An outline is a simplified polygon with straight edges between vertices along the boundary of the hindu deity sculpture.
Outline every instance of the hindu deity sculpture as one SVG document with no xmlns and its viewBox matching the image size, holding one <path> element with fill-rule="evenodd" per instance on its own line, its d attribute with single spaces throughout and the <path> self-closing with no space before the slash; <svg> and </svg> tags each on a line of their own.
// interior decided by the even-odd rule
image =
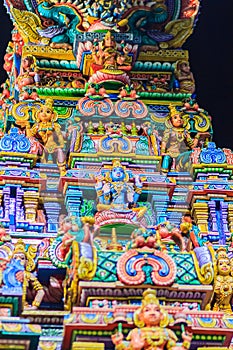
<svg viewBox="0 0 233 350">
<path fill-rule="evenodd" d="M 60 249 L 62 259 L 66 260 L 67 255 L 69 252 L 73 241 L 80 242 L 88 243 L 91 244 L 92 242 L 92 237 L 91 228 L 94 224 L 94 219 L 91 217 L 81 217 L 83 218 L 77 217 L 67 216 L 61 221 L 59 230 L 58 237 L 62 237 L 61 238 L 62 243 Z"/>
<path fill-rule="evenodd" d="M 156 290 L 148 289 L 143 294 L 142 305 L 134 314 L 134 322 L 137 327 L 131 331 L 127 337 L 128 345 L 123 342 L 123 334 L 120 332 L 112 336 L 112 340 L 115 345 L 115 350 L 124 350 L 122 349 L 131 350 L 163 350 L 167 349 L 178 350 L 185 350 L 190 348 L 192 337 L 190 333 L 183 332 L 182 335 L 183 343 L 179 347 L 177 344 L 177 338 L 174 332 L 167 327 L 169 321 L 167 312 L 160 306 L 159 301 L 156 296 Z"/>
<path fill-rule="evenodd" d="M 36 248 L 31 246 L 29 247 L 27 251 L 24 243 L 22 239 L 20 239 L 16 242 L 12 257 L 12 259 L 18 260 L 25 269 L 16 273 L 16 279 L 23 283 L 23 301 L 24 309 L 38 309 L 43 299 L 45 293 L 41 284 L 38 280 L 34 273 L 32 272 L 35 268 L 35 263 L 33 259 L 35 255 Z M 33 301 L 31 306 L 26 301 L 27 288 L 32 288 L 36 293 Z"/>
<path fill-rule="evenodd" d="M 29 92 L 25 90 L 25 87 L 32 85 L 38 85 L 40 80 L 39 75 L 37 71 L 36 65 L 36 61 L 34 57 L 30 55 L 27 55 L 23 60 L 21 64 L 21 70 L 20 74 L 17 79 L 17 83 L 20 91 L 22 92 L 22 99 L 29 99 L 27 98 L 33 99 L 37 99 L 38 97 L 37 93 L 33 90 L 30 94 Z"/>
<path fill-rule="evenodd" d="M 130 58 L 127 51 L 128 51 L 127 44 L 122 43 L 122 53 L 117 47 L 117 45 L 113 35 L 108 31 L 105 36 L 102 42 L 98 43 L 96 40 L 94 43 L 94 48 L 92 54 L 93 61 L 92 68 L 94 72 L 99 71 L 97 70 L 102 70 L 107 73 L 117 74 L 122 73 L 117 70 L 125 71 L 129 71 L 131 69 Z"/>
<path fill-rule="evenodd" d="M 138 174 L 134 176 L 135 183 L 134 184 L 129 183 L 129 175 L 127 172 L 125 167 L 121 164 L 119 160 L 113 160 L 113 164 L 110 172 L 106 172 L 105 176 L 99 174 L 96 178 L 96 188 L 98 199 L 97 210 L 100 211 L 109 210 L 117 212 L 129 212 L 133 211 L 137 212 L 137 216 L 143 216 L 146 210 L 143 206 L 142 208 L 136 207 L 136 204 L 142 191 L 143 184 Z"/>
<path fill-rule="evenodd" d="M 48 161 L 52 160 L 51 159 L 51 154 L 57 152 L 57 163 L 61 174 L 65 174 L 65 157 L 62 149 L 63 149 L 64 145 L 64 141 L 60 126 L 56 121 L 58 117 L 57 113 L 54 111 L 53 104 L 53 99 L 46 99 L 45 104 L 41 106 L 41 107 L 37 112 L 35 118 L 36 122 L 31 129 L 27 131 L 28 136 L 33 136 L 39 140 L 42 144 L 44 146 L 44 150 L 42 158 L 42 162 L 46 162 L 46 154 L 48 154 Z"/>
<path fill-rule="evenodd" d="M 188 61 L 187 61 L 182 60 L 177 62 L 175 70 L 175 76 L 177 80 L 177 87 L 176 85 L 177 90 L 181 91 L 182 92 L 190 93 L 190 94 L 194 93 L 195 89 L 195 81 L 189 65 Z"/>
<path fill-rule="evenodd" d="M 226 248 L 220 247 L 217 251 L 217 274 L 214 281 L 213 292 L 212 298 L 210 302 L 206 308 L 207 310 L 211 309 L 214 311 L 221 311 L 227 314 L 232 314 L 231 301 L 233 294 L 233 278 L 231 274 L 233 272 L 231 271 L 232 267 L 230 259 L 227 254 Z"/>
<path fill-rule="evenodd" d="M 161 155 L 163 156 L 162 167 L 162 172 L 168 172 L 172 168 L 178 170 L 178 171 L 183 169 L 188 161 L 191 150 L 197 146 L 199 138 L 198 132 L 193 138 L 185 127 L 182 115 L 178 112 L 174 106 L 170 106 L 170 114 L 168 118 L 165 123 L 166 127 L 164 132 L 161 144 Z"/>
<path fill-rule="evenodd" d="M 195 248 L 203 245 L 203 241 L 200 236 L 200 231 L 198 227 L 194 223 L 190 214 L 184 214 L 182 218 L 180 226 L 180 231 L 183 237 L 185 244 L 185 250 L 189 252 L 190 251 Z"/>
</svg>

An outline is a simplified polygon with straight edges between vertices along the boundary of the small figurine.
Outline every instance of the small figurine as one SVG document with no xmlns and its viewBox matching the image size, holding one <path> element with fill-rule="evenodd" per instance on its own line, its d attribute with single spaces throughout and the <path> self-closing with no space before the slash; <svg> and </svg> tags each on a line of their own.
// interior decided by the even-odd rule
<svg viewBox="0 0 233 350">
<path fill-rule="evenodd" d="M 57 113 L 53 109 L 53 99 L 46 99 L 45 104 L 41 106 L 41 107 L 36 114 L 36 122 L 30 130 L 27 130 L 27 136 L 33 136 L 41 142 L 44 147 L 45 151 L 42 157 L 42 161 L 46 162 L 45 156 L 45 152 L 50 154 L 57 153 L 57 163 L 60 170 L 61 175 L 64 175 L 66 173 L 65 164 L 65 157 L 62 149 L 63 149 L 64 145 L 64 141 L 60 126 L 56 121 L 58 117 Z"/>
<path fill-rule="evenodd" d="M 160 306 L 159 301 L 156 296 L 156 290 L 149 289 L 143 292 L 142 306 L 134 313 L 134 322 L 137 327 L 130 332 L 127 338 L 129 345 L 125 345 L 123 342 L 123 334 L 120 332 L 112 336 L 112 340 L 115 346 L 115 350 L 163 350 L 167 349 L 176 350 L 186 350 L 190 348 L 192 336 L 191 334 L 182 333 L 183 343 L 180 347 L 177 344 L 177 337 L 173 331 L 166 327 L 168 325 L 169 321 L 167 312 Z"/>
<path fill-rule="evenodd" d="M 181 92 L 193 94 L 195 91 L 195 81 L 188 62 L 183 60 L 182 61 L 178 61 L 176 65 L 175 74 L 178 84 L 177 90 Z"/>
<path fill-rule="evenodd" d="M 36 66 L 36 61 L 34 57 L 30 55 L 28 55 L 22 61 L 20 74 L 17 79 L 17 83 L 20 90 L 22 94 L 22 98 L 25 100 L 30 98 L 34 100 L 38 98 L 37 92 L 33 91 L 30 93 L 24 89 L 27 86 L 34 85 L 34 84 L 38 86 L 40 78 L 39 77 Z"/>
<path fill-rule="evenodd" d="M 231 262 L 226 252 L 226 248 L 220 247 L 217 251 L 217 274 L 214 281 L 213 292 L 212 298 L 210 302 L 205 309 L 216 311 L 221 311 L 227 314 L 232 314 L 231 301 L 233 294 L 233 278 L 231 274 Z"/>
<path fill-rule="evenodd" d="M 197 146 L 199 138 L 199 134 L 196 134 L 194 138 L 192 138 L 189 132 L 185 129 L 183 120 L 182 115 L 178 112 L 174 106 L 170 105 L 170 114 L 166 122 L 167 129 L 165 129 L 161 144 L 161 155 L 163 156 L 162 167 L 162 172 L 168 172 L 171 168 L 178 170 L 178 171 L 183 169 L 188 161 L 191 150 Z"/>
<path fill-rule="evenodd" d="M 182 235 L 185 242 L 185 250 L 189 252 L 190 251 L 197 247 L 203 246 L 203 242 L 200 236 L 200 232 L 199 228 L 195 225 L 190 214 L 184 214 L 182 218 L 180 226 L 180 230 Z"/>
<path fill-rule="evenodd" d="M 143 185 L 139 176 L 137 174 L 135 177 L 135 185 L 129 183 L 129 175 L 126 171 L 124 166 L 122 166 L 119 160 L 113 160 L 112 170 L 104 176 L 100 175 L 96 177 L 96 188 L 99 204 L 98 202 L 97 209 L 98 211 L 109 210 L 120 212 L 127 212 L 133 211 L 137 212 L 139 217 L 143 216 L 145 212 L 145 207 L 141 207 L 137 208 L 136 203 L 142 191 Z"/>
<path fill-rule="evenodd" d="M 74 240 L 78 242 L 83 242 L 91 244 L 92 242 L 92 238 L 91 234 L 90 227 L 94 225 L 94 218 L 90 217 L 69 217 L 69 216 L 64 218 L 61 222 L 59 232 L 59 236 L 61 236 L 62 242 L 60 249 L 62 259 L 65 260 Z"/>
<path fill-rule="evenodd" d="M 130 71 L 132 67 L 130 61 L 130 57 L 128 56 L 129 50 L 125 44 L 123 51 L 120 51 L 117 47 L 116 41 L 109 30 L 105 36 L 102 42 L 98 43 L 99 42 L 94 42 L 92 53 L 93 62 L 92 67 L 94 73 L 100 70 L 105 73 L 118 74 L 123 73 L 123 71 Z"/>
<path fill-rule="evenodd" d="M 38 309 L 43 299 L 45 293 L 42 286 L 35 275 L 32 272 L 35 266 L 34 261 L 30 255 L 30 248 L 26 253 L 25 245 L 22 239 L 20 239 L 16 242 L 12 257 L 14 259 L 20 261 L 20 264 L 24 267 L 24 271 L 17 272 L 16 277 L 17 280 L 23 283 L 23 297 L 24 309 L 28 309 L 33 310 Z M 31 306 L 26 303 L 26 298 L 27 288 L 31 286 L 35 290 L 36 294 Z"/>
</svg>

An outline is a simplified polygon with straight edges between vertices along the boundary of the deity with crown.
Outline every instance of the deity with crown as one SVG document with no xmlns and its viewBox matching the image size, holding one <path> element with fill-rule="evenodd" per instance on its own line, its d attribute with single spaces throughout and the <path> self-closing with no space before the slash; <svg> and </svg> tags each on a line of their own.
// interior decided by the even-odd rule
<svg viewBox="0 0 233 350">
<path fill-rule="evenodd" d="M 29 246 L 28 250 L 26 250 L 25 244 L 22 239 L 18 239 L 15 245 L 12 257 L 12 260 L 18 261 L 22 268 L 21 270 L 16 273 L 16 279 L 20 282 L 22 282 L 23 290 L 23 303 L 24 309 L 34 310 L 38 309 L 42 301 L 45 294 L 43 287 L 35 275 L 32 271 L 35 270 L 35 264 L 34 259 L 36 254 L 36 250 L 34 246 Z M 27 290 L 30 286 L 34 290 L 35 294 L 34 300 L 32 301 L 32 305 L 29 305 L 26 300 Z"/>
<path fill-rule="evenodd" d="M 115 345 L 115 350 L 163 350 L 167 349 L 178 350 L 186 350 L 190 348 L 190 343 L 192 338 L 191 334 L 184 332 L 182 334 L 183 342 L 181 346 L 177 346 L 177 338 L 175 334 L 171 329 L 167 328 L 169 321 L 168 313 L 160 305 L 159 301 L 156 296 L 156 290 L 149 289 L 143 292 L 142 306 L 134 312 L 134 322 L 137 327 L 131 331 L 127 337 L 129 343 L 127 346 L 123 341 L 123 334 L 119 332 L 112 336 L 112 340 Z"/>
<path fill-rule="evenodd" d="M 182 117 L 182 113 L 176 110 L 174 106 L 170 105 L 170 113 L 165 123 L 166 127 L 163 136 L 161 144 L 161 155 L 163 156 L 162 167 L 162 171 L 166 173 L 172 168 L 181 171 L 185 166 L 189 158 L 190 151 L 197 146 L 199 138 L 198 132 L 193 138 L 188 131 Z"/>
<path fill-rule="evenodd" d="M 119 160 L 113 160 L 112 165 L 107 168 L 111 171 L 107 171 L 104 175 L 100 174 L 96 177 L 96 186 L 95 186 L 98 198 L 98 202 L 97 207 L 98 212 L 108 211 L 116 213 L 123 213 L 123 215 L 129 214 L 130 218 L 136 221 L 144 215 L 146 208 L 144 207 L 137 207 L 137 202 L 142 191 L 143 184 L 138 174 L 134 176 L 134 184 L 129 182 L 130 178 L 124 166 L 123 167 Z"/>
</svg>

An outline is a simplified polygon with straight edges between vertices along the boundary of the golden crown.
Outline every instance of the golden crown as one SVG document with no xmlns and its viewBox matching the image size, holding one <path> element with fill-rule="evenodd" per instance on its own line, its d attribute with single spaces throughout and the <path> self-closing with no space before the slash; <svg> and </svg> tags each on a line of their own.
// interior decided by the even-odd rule
<svg viewBox="0 0 233 350">
<path fill-rule="evenodd" d="M 53 110 L 53 106 L 54 102 L 52 98 L 47 98 L 45 101 L 45 106 L 46 106 L 52 110 Z"/>
<path fill-rule="evenodd" d="M 154 304 L 160 306 L 159 300 L 158 299 L 156 295 L 156 290 L 148 289 L 147 290 L 143 292 L 142 307 L 143 307 L 150 304 Z"/>
<path fill-rule="evenodd" d="M 22 253 L 26 255 L 26 253 L 25 244 L 21 238 L 16 242 L 13 253 L 13 255 L 17 253 Z"/>
</svg>

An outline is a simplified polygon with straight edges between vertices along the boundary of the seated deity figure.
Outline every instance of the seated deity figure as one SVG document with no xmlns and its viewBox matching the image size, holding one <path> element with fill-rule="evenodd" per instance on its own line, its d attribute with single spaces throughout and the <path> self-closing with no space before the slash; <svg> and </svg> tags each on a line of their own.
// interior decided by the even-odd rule
<svg viewBox="0 0 233 350">
<path fill-rule="evenodd" d="M 105 176 L 99 174 L 96 178 L 96 188 L 98 199 L 97 210 L 100 211 L 109 210 L 117 212 L 130 212 L 134 211 L 137 212 L 137 216 L 140 217 L 144 215 L 146 208 L 144 207 L 136 207 L 136 204 L 142 191 L 143 185 L 139 176 L 139 175 L 134 176 L 135 183 L 133 184 L 129 182 L 129 175 L 126 170 L 124 166 L 122 166 L 119 160 L 113 160 L 113 164 L 111 168 L 111 171 L 106 173 Z"/>
<path fill-rule="evenodd" d="M 156 290 L 148 289 L 143 294 L 142 305 L 134 314 L 134 322 L 137 327 L 132 330 L 127 337 L 128 344 L 123 342 L 123 335 L 120 331 L 112 336 L 112 340 L 115 346 L 115 350 L 186 350 L 190 348 L 192 336 L 184 331 L 182 335 L 183 342 L 181 346 L 177 345 L 177 338 L 175 334 L 171 329 L 167 328 L 169 321 L 167 312 L 160 306 L 159 301 L 156 296 Z"/>
<path fill-rule="evenodd" d="M 100 70 L 105 73 L 117 74 L 121 74 L 125 71 L 130 71 L 132 67 L 131 63 L 131 59 L 128 55 L 129 51 L 128 45 L 122 42 L 122 50 L 118 49 L 116 42 L 110 31 L 108 31 L 105 36 L 101 43 L 95 42 L 94 43 L 92 54 L 93 61 L 92 68 L 94 72 Z"/>
</svg>

